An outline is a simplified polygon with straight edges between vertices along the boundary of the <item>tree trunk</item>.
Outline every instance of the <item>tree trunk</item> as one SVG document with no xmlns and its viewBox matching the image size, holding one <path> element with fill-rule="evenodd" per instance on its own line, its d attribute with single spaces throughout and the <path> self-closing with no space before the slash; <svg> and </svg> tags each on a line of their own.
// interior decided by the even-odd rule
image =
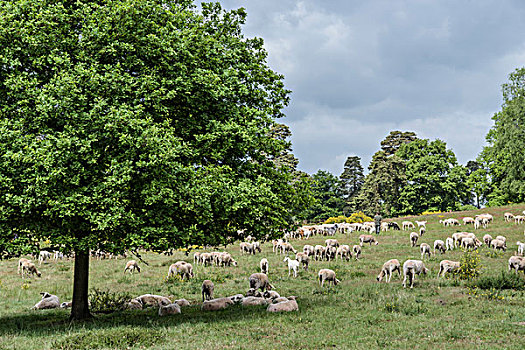
<svg viewBox="0 0 525 350">
<path fill-rule="evenodd" d="M 91 318 L 91 315 L 89 311 L 88 298 L 89 261 L 90 257 L 89 250 L 79 250 L 75 252 L 74 281 L 73 292 L 72 309 L 70 317 L 70 320 L 83 320 Z"/>
</svg>

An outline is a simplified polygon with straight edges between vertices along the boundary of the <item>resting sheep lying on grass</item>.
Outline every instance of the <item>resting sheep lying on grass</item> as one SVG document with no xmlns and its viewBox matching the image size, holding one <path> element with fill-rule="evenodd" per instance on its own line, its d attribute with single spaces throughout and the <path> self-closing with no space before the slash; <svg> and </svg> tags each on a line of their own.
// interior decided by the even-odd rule
<svg viewBox="0 0 525 350">
<path fill-rule="evenodd" d="M 268 305 L 267 312 L 283 312 L 298 311 L 298 305 L 296 301 L 297 300 L 291 300 L 281 301 L 277 303 L 275 303 Z"/>
<path fill-rule="evenodd" d="M 320 286 L 323 287 L 325 281 L 328 281 L 328 284 L 332 283 L 332 285 L 336 285 L 341 282 L 336 278 L 336 275 L 334 271 L 330 269 L 321 269 L 318 274 L 319 282 Z"/>
<path fill-rule="evenodd" d="M 60 306 L 59 298 L 55 295 L 45 292 L 41 292 L 42 298 L 32 309 L 48 309 L 59 308 Z"/>
<path fill-rule="evenodd" d="M 159 307 L 158 314 L 160 317 L 168 315 L 179 314 L 181 313 L 181 309 L 179 304 L 175 303 L 171 303 L 173 304 L 165 305 L 160 305 Z"/>
<path fill-rule="evenodd" d="M 209 300 L 205 300 L 202 305 L 201 309 L 204 311 L 215 311 L 225 309 L 234 304 L 233 300 L 229 297 L 223 297 L 225 298 L 220 298 Z"/>
<path fill-rule="evenodd" d="M 406 282 L 407 278 L 409 279 L 410 287 L 411 288 L 413 288 L 413 284 L 415 277 L 415 275 L 418 275 L 422 273 L 426 275 L 429 270 L 427 269 L 422 261 L 418 260 L 407 260 L 403 265 L 404 280 L 403 281 L 403 288 L 406 288 Z"/>
<path fill-rule="evenodd" d="M 173 303 L 171 301 L 169 298 L 163 296 L 150 294 L 145 294 L 131 300 L 130 303 L 135 304 L 138 302 L 142 307 L 154 307 L 165 306 Z"/>
<path fill-rule="evenodd" d="M 381 270 L 379 275 L 377 277 L 377 281 L 381 282 L 384 276 L 385 277 L 386 275 L 386 282 L 389 283 L 391 279 L 393 272 L 397 271 L 400 278 L 401 272 L 400 267 L 400 262 L 396 259 L 391 259 L 384 263 Z"/>
</svg>

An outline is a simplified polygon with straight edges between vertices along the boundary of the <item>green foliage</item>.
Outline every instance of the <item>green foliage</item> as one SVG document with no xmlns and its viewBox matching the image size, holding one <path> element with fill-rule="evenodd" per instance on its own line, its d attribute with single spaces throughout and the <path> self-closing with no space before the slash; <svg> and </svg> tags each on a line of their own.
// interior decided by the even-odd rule
<svg viewBox="0 0 525 350">
<path fill-rule="evenodd" d="M 463 254 L 460 259 L 460 267 L 454 271 L 454 276 L 462 280 L 471 280 L 478 277 L 480 275 L 480 271 L 482 267 L 481 260 L 478 250 L 471 251 L 465 250 Z"/>
<path fill-rule="evenodd" d="M 473 205 L 467 204 L 465 205 L 460 205 L 458 209 L 460 211 L 469 211 L 479 209 Z"/>
<path fill-rule="evenodd" d="M 401 146 L 396 154 L 406 162 L 406 171 L 407 183 L 401 191 L 399 201 L 401 205 L 401 211 L 406 214 L 415 213 L 420 213 L 428 209 L 437 209 L 441 211 L 457 210 L 457 204 L 464 199 L 467 192 L 466 181 L 466 171 L 464 167 L 458 165 L 454 153 L 446 148 L 446 144 L 440 140 L 430 141 L 426 139 L 418 139 Z"/>
<path fill-rule="evenodd" d="M 494 276 L 482 276 L 469 284 L 470 288 L 476 288 L 484 290 L 492 290 L 490 289 L 499 290 L 509 289 L 516 290 L 525 290 L 525 281 L 522 277 L 515 273 L 502 271 L 500 275 Z"/>
<path fill-rule="evenodd" d="M 129 293 L 115 292 L 108 290 L 102 290 L 95 288 L 89 294 L 90 310 L 95 313 L 109 313 L 122 310 L 126 302 L 127 302 L 132 298 Z"/>
<path fill-rule="evenodd" d="M 346 203 L 345 207 L 343 208 L 345 215 L 355 209 L 352 206 L 353 201 L 352 200 L 358 193 L 362 186 L 364 181 L 363 167 L 362 166 L 360 157 L 354 156 L 349 156 L 345 162 L 343 171 L 339 178 L 340 180 L 340 191 Z"/>
<path fill-rule="evenodd" d="M 128 328 L 110 329 L 102 331 L 84 331 L 80 333 L 75 333 L 64 337 L 55 341 L 52 347 L 59 349 L 87 349 L 129 349 L 132 347 L 148 348 L 156 344 L 165 342 L 165 339 L 160 331 L 142 327 L 133 328 L 127 327 Z"/>
<path fill-rule="evenodd" d="M 312 202 L 309 207 L 306 214 L 306 220 L 310 222 L 321 222 L 325 220 L 329 217 L 336 217 L 341 214 L 345 203 L 340 191 L 339 179 L 334 175 L 327 171 L 320 170 L 312 176 L 311 188 Z"/>
</svg>

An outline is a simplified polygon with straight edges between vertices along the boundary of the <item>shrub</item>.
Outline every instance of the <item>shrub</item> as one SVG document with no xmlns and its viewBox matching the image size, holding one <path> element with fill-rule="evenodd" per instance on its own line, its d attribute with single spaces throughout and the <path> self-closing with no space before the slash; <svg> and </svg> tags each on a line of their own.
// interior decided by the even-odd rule
<svg viewBox="0 0 525 350">
<path fill-rule="evenodd" d="M 478 208 L 472 205 L 468 204 L 466 205 L 461 205 L 459 208 L 460 211 L 466 211 L 477 210 Z"/>
<path fill-rule="evenodd" d="M 437 210 L 427 210 L 423 212 L 419 215 L 423 216 L 426 215 L 430 215 L 442 213 L 441 211 Z"/>
<path fill-rule="evenodd" d="M 482 268 L 481 261 L 478 251 L 464 251 L 463 255 L 460 259 L 460 268 L 454 272 L 454 276 L 462 280 L 470 280 L 479 276 L 481 268 Z"/>
<path fill-rule="evenodd" d="M 359 212 L 354 213 L 347 218 L 346 221 L 348 223 L 360 223 L 373 221 L 373 219 L 362 212 L 361 211 L 357 211 Z"/>
<path fill-rule="evenodd" d="M 345 216 L 341 215 L 336 217 L 331 217 L 324 221 L 324 224 L 328 224 L 341 223 L 346 222 L 347 218 Z"/>
<path fill-rule="evenodd" d="M 497 276 L 483 276 L 468 285 L 472 288 L 478 288 L 484 290 L 493 290 L 491 289 L 500 290 L 508 289 L 519 290 L 525 290 L 525 280 L 515 273 L 509 272 L 501 271 L 501 274 Z"/>
<path fill-rule="evenodd" d="M 129 301 L 132 297 L 127 293 L 123 293 L 100 290 L 95 288 L 89 294 L 90 310 L 94 313 L 109 313 L 121 310 L 123 309 L 125 303 Z"/>
</svg>

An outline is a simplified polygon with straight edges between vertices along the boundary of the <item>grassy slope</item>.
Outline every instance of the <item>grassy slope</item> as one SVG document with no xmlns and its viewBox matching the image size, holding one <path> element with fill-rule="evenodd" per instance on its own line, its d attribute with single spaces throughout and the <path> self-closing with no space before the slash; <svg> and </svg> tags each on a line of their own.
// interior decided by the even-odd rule
<svg viewBox="0 0 525 350">
<path fill-rule="evenodd" d="M 189 299 L 196 305 L 183 309 L 183 315 L 159 318 L 154 309 L 130 311 L 109 315 L 98 315 L 93 322 L 71 325 L 67 322 L 68 311 L 60 310 L 32 311 L 28 309 L 40 299 L 38 292 L 45 291 L 58 295 L 61 300 L 70 300 L 72 295 L 72 261 L 42 264 L 43 278 L 31 278 L 24 288 L 22 279 L 16 275 L 16 260 L 0 261 L 0 349 L 87 348 L 108 348 L 201 349 L 205 348 L 260 349 L 294 348 L 301 349 L 339 348 L 445 348 L 449 349 L 482 348 L 523 348 L 525 332 L 525 292 L 503 291 L 504 301 L 470 297 L 464 288 L 449 280 L 437 281 L 436 276 L 441 258 L 459 260 L 462 251 L 447 252 L 444 256 L 431 257 L 425 264 L 433 271 L 429 276 L 417 278 L 414 290 L 403 290 L 397 275 L 390 284 L 378 283 L 374 280 L 382 264 L 390 258 L 397 258 L 402 262 L 409 258 L 419 258 L 419 248 L 410 248 L 408 232 L 390 231 L 379 236 L 379 246 L 364 247 L 362 259 L 357 262 L 312 262 L 310 272 L 301 272 L 297 279 L 288 278 L 283 258 L 273 254 L 269 243 L 264 244 L 262 254 L 241 257 L 236 246 L 227 248 L 239 262 L 239 266 L 227 268 L 197 267 L 195 279 L 189 282 L 164 283 L 169 263 L 182 259 L 190 260 L 180 252 L 171 257 L 154 254 L 144 254 L 149 266 L 142 265 L 142 274 L 131 276 L 123 274 L 125 260 L 92 260 L 90 288 L 108 289 L 139 295 L 147 292 Z M 267 257 L 270 263 L 270 279 L 281 295 L 297 295 L 300 312 L 285 314 L 267 314 L 264 307 L 245 308 L 238 306 L 217 313 L 203 313 L 198 305 L 201 283 L 205 278 L 214 281 L 216 297 L 246 292 L 248 288 L 247 276 L 257 271 L 261 257 Z M 484 247 L 482 253 L 483 275 L 495 275 L 506 269 L 507 260 L 516 250 L 515 241 L 524 239 L 523 226 L 503 222 L 503 212 L 508 211 L 519 213 L 525 209 L 525 204 L 487 210 L 495 216 L 495 223 L 487 229 L 476 232 L 479 239 L 487 232 L 493 235 L 503 234 L 507 237 L 509 250 L 495 257 L 488 256 Z M 439 215 L 428 216 L 427 234 L 418 241 L 433 244 L 434 239 L 442 239 L 463 228 L 444 228 L 438 223 Z M 316 274 L 320 268 L 333 268 L 342 282 L 337 288 L 322 290 L 317 287 Z M 327 238 L 318 236 L 306 241 L 292 241 L 298 250 L 305 244 L 320 244 Z M 341 243 L 356 244 L 358 233 L 336 236 Z M 471 216 L 479 212 L 460 212 L 441 215 L 447 217 Z"/>
</svg>

